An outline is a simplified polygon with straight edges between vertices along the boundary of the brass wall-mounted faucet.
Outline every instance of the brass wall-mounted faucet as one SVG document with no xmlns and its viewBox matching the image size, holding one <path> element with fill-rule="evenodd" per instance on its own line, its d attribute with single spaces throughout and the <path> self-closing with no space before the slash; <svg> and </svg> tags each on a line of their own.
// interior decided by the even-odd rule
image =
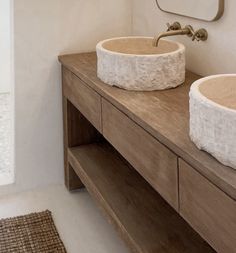
<svg viewBox="0 0 236 253">
<path fill-rule="evenodd" d="M 154 38 L 153 42 L 153 46 L 156 47 L 158 47 L 159 42 L 161 38 L 166 37 L 178 35 L 186 35 L 192 38 L 193 42 L 194 40 L 199 41 L 206 41 L 208 37 L 208 32 L 204 29 L 203 28 L 196 31 L 191 27 L 193 26 L 188 25 L 183 28 L 181 26 L 179 22 L 174 22 L 172 25 L 168 24 L 167 23 L 168 28 L 166 32 L 161 33 L 161 34 Z"/>
</svg>

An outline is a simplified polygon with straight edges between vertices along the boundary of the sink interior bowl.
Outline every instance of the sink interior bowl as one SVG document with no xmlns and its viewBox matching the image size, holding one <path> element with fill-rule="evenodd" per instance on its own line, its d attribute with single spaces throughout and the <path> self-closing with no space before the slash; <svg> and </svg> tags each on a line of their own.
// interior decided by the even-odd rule
<svg viewBox="0 0 236 253">
<path fill-rule="evenodd" d="M 110 85 L 130 90 L 138 90 L 142 91 L 151 90 L 161 90 L 176 87 L 184 82 L 185 78 L 185 48 L 182 44 L 175 42 L 161 39 L 158 47 L 152 46 L 153 38 L 147 37 L 123 37 L 121 38 L 115 38 L 102 41 L 96 47 L 98 62 L 97 67 L 98 65 L 97 73 L 99 78 L 104 82 Z"/>
<path fill-rule="evenodd" d="M 199 86 L 199 90 L 201 94 L 213 102 L 214 102 L 225 107 L 236 110 L 236 75 L 228 75 L 226 76 L 220 76 L 213 78 L 208 79 L 200 85 Z"/>
<path fill-rule="evenodd" d="M 193 141 L 199 148 L 208 152 L 224 164 L 233 168 L 236 169 L 236 74 L 230 75 L 217 75 L 204 78 L 197 81 L 192 85 L 190 93 L 190 136 Z"/>
<path fill-rule="evenodd" d="M 154 47 L 152 44 L 153 40 L 152 38 L 122 38 L 124 39 L 119 39 L 109 40 L 105 42 L 102 44 L 103 48 L 110 51 L 119 53 L 123 54 L 142 55 L 149 55 L 164 54 L 173 52 L 179 49 L 179 45 L 170 41 L 164 40 L 160 41 L 160 43 L 158 47 Z"/>
</svg>

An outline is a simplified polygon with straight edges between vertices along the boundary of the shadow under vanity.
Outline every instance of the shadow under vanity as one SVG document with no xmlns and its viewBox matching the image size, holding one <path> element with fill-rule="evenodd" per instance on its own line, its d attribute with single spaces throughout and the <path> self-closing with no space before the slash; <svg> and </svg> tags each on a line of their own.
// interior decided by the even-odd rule
<svg viewBox="0 0 236 253">
<path fill-rule="evenodd" d="M 209 252 L 236 253 L 236 174 L 234 170 L 221 164 L 211 156 L 205 152 L 198 150 L 189 137 L 189 93 L 190 85 L 200 77 L 187 71 L 185 83 L 178 88 L 161 91 L 145 92 L 134 92 L 108 86 L 98 79 L 97 74 L 96 53 L 86 53 L 82 54 L 61 56 L 58 58 L 62 64 L 63 89 L 64 131 L 65 170 L 65 184 L 69 190 L 75 190 L 85 186 L 93 198 L 130 248 L 132 252 L 145 253 L 184 253 L 200 253 Z"/>
</svg>

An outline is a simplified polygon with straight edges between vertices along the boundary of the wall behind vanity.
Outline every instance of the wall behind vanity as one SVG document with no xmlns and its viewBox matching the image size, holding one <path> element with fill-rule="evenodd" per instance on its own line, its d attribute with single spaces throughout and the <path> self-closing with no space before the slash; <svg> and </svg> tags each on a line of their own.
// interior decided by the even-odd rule
<svg viewBox="0 0 236 253">
<path fill-rule="evenodd" d="M 23 190 L 44 185 L 63 182 L 63 143 L 62 124 L 61 75 L 60 66 L 57 59 L 58 55 L 67 53 L 89 51 L 94 50 L 97 42 L 102 39 L 117 36 L 127 35 L 131 33 L 131 2 L 126 0 L 92 0 L 88 1 L 80 0 L 45 0 L 41 1 L 23 0 L 14 1 L 15 47 L 15 89 L 16 105 L 15 109 L 16 125 L 15 133 L 16 137 L 16 157 L 15 161 L 16 167 L 16 185 L 1 188 L 0 194 L 7 192 Z"/>
<path fill-rule="evenodd" d="M 173 39 L 185 43 L 187 50 L 187 68 L 192 71 L 202 75 L 207 75 L 221 73 L 236 73 L 236 27 L 235 18 L 236 0 L 229 0 L 225 1 L 225 12 L 220 20 L 213 22 L 209 22 L 201 21 L 166 13 L 158 9 L 154 0 L 145 1 L 141 0 L 133 0 L 133 35 L 144 35 L 153 36 L 165 30 L 166 30 L 166 23 L 169 22 L 179 21 L 182 25 L 191 24 L 195 29 L 205 27 L 209 33 L 209 38 L 207 42 L 201 43 L 193 42 L 188 38 L 184 36 L 177 36 Z"/>
</svg>

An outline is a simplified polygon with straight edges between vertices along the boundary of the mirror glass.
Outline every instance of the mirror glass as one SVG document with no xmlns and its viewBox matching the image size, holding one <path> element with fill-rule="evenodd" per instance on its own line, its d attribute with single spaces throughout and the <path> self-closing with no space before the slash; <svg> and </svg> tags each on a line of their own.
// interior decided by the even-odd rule
<svg viewBox="0 0 236 253">
<path fill-rule="evenodd" d="M 170 0 L 156 0 L 158 7 L 163 11 L 180 15 L 194 18 L 209 21 L 213 21 L 218 19 L 222 16 L 224 9 L 224 0 Z"/>
</svg>

